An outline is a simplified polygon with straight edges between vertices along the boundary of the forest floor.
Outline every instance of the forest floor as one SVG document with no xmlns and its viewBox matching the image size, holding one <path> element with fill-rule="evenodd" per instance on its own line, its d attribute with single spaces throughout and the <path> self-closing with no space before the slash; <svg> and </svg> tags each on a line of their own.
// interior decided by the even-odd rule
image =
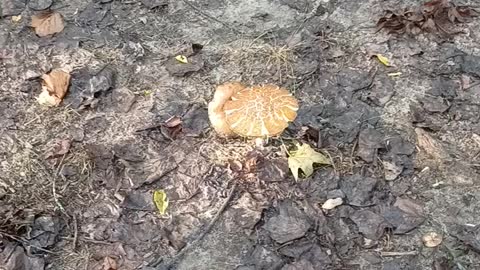
<svg viewBox="0 0 480 270">
<path fill-rule="evenodd" d="M 406 0 L 194 0 L 92 0 L 0 0 L 0 269 L 124 270 L 137 269 L 253 270 L 258 269 L 306 270 L 321 269 L 436 269 L 480 269 L 480 18 L 463 21 L 466 9 L 453 7 L 424 18 L 401 17 L 404 10 L 422 7 L 423 1 Z M 230 81 L 241 81 L 247 85 L 270 83 L 289 89 L 300 102 L 298 117 L 280 137 L 271 138 L 261 150 L 250 139 L 222 139 L 210 127 L 207 106 L 217 85 Z M 316 166 L 313 175 L 295 181 L 288 167 L 285 145 L 288 149 L 296 142 L 307 143 L 330 159 L 331 165 Z M 37 102 L 42 86 L 42 75 L 59 68 L 72 75 L 67 94 L 59 106 L 46 108 Z M 31 16 L 47 8 L 61 14 L 66 26 L 58 33 L 40 38 L 31 26 Z M 157 190 L 165 192 L 169 203 L 165 213 L 160 214 L 152 198 Z M 333 209 L 321 208 L 328 199 L 344 202 Z M 389 18 L 378 32 L 377 23 L 386 13 Z M 454 2 L 459 5 L 478 5 L 475 0 Z M 185 54 L 189 62 L 184 64 L 174 58 Z M 407 33 L 402 33 L 403 23 L 410 23 Z M 431 1 L 425 12 L 437 7 Z M 410 27 L 423 24 L 425 29 Z"/>
</svg>

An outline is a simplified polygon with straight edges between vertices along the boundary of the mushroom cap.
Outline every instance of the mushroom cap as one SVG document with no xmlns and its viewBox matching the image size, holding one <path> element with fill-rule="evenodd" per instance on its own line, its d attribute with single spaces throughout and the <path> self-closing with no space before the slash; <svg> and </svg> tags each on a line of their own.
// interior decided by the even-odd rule
<svg viewBox="0 0 480 270">
<path fill-rule="evenodd" d="M 225 114 L 223 108 L 224 104 L 229 100 L 234 93 L 239 91 L 245 88 L 246 86 L 239 82 L 228 82 L 217 87 L 212 100 L 208 105 L 208 113 L 210 121 L 213 127 L 218 134 L 225 136 L 229 136 L 234 135 L 228 124 L 225 119 Z"/>
<path fill-rule="evenodd" d="M 279 135 L 288 126 L 288 122 L 293 121 L 296 117 L 299 106 L 297 101 L 286 89 L 273 85 L 265 85 L 246 87 L 235 92 L 227 102 L 223 106 L 226 121 L 233 132 L 239 135 L 247 137 L 266 137 Z"/>
</svg>

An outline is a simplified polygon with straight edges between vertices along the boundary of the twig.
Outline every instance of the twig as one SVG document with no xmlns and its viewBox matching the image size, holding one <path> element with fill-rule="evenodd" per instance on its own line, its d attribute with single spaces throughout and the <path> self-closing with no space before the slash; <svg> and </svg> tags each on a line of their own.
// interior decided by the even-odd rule
<svg viewBox="0 0 480 270">
<path fill-rule="evenodd" d="M 31 244 L 26 240 L 20 237 L 17 237 L 4 232 L 0 231 L 0 235 L 1 234 L 18 242 L 28 246 L 50 254 L 57 254 L 57 252 L 51 251 Z"/>
<path fill-rule="evenodd" d="M 89 243 L 103 245 L 110 245 L 114 243 L 104 241 L 96 240 L 83 237 L 78 237 L 77 240 L 78 242 L 78 240 Z M 75 241 L 75 238 L 73 237 L 60 237 L 61 239 L 71 241 Z"/>
<path fill-rule="evenodd" d="M 178 261 L 180 259 L 190 250 L 202 240 L 205 236 L 211 230 L 215 224 L 227 207 L 229 203 L 232 199 L 236 189 L 236 183 L 234 183 L 232 187 L 228 196 L 223 203 L 212 220 L 210 222 L 204 231 L 195 239 L 178 253 L 171 259 L 163 265 L 156 269 L 162 269 L 168 270 L 172 269 Z"/>
<path fill-rule="evenodd" d="M 182 0 L 184 3 L 197 12 L 207 18 L 221 24 L 225 26 L 231 30 L 238 34 L 243 34 L 242 32 L 232 27 L 226 23 L 219 20 L 206 13 L 202 11 L 194 5 L 187 0 Z"/>
<path fill-rule="evenodd" d="M 469 90 L 469 89 L 474 87 L 480 85 L 480 82 L 475 82 L 477 83 L 474 83 L 470 85 L 467 87 L 466 87 L 463 89 L 464 91 Z"/>
<path fill-rule="evenodd" d="M 382 257 L 397 256 L 411 256 L 416 255 L 419 253 L 416 251 L 398 252 L 388 252 L 384 251 L 386 252 L 380 252 L 380 254 Z"/>
<path fill-rule="evenodd" d="M 78 237 L 78 225 L 77 221 L 76 214 L 73 214 L 73 219 L 74 235 L 72 245 L 72 250 L 75 251 L 77 243 Z"/>
<path fill-rule="evenodd" d="M 6 264 L 8 262 L 15 251 L 17 246 L 18 246 L 18 243 L 15 243 L 8 255 L 9 256 L 6 256 L 4 260 L 4 264 Z"/>
</svg>

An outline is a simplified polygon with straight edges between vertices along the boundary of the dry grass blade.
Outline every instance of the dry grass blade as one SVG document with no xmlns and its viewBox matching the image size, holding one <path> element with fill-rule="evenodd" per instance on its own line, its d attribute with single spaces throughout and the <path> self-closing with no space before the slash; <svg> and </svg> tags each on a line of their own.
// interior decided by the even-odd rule
<svg viewBox="0 0 480 270">
<path fill-rule="evenodd" d="M 64 27 L 64 22 L 63 18 L 61 14 L 57 12 L 44 12 L 37 15 L 32 16 L 31 26 L 34 28 L 37 35 L 42 37 L 51 35 L 63 31 Z"/>
</svg>

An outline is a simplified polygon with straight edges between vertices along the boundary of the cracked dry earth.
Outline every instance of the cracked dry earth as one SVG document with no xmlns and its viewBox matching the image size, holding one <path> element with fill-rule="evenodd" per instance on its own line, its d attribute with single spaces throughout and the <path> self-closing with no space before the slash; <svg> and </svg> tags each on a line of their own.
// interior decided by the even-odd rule
<svg viewBox="0 0 480 270">
<path fill-rule="evenodd" d="M 0 269 L 91 269 L 95 270 L 142 269 L 248 270 L 261 269 L 302 270 L 319 269 L 460 269 L 480 269 L 479 188 L 480 172 L 480 20 L 457 24 L 462 32 L 448 37 L 430 33 L 396 35 L 376 30 L 375 24 L 385 11 L 421 5 L 423 1 L 287 0 L 146 0 L 96 1 L 0 0 Z M 248 139 L 221 139 L 211 130 L 206 109 L 216 85 L 236 79 L 247 84 L 273 83 L 289 89 L 300 102 L 299 116 L 279 138 L 271 138 L 262 150 Z M 284 145 L 290 147 L 295 140 L 307 143 L 330 158 L 333 166 L 317 166 L 313 175 L 296 183 L 288 169 Z M 57 67 L 69 71 L 72 77 L 68 92 L 60 107 L 46 108 L 36 102 L 41 89 L 41 75 Z M 66 27 L 54 36 L 38 37 L 30 26 L 30 16 L 47 7 L 62 14 Z M 163 189 L 170 200 L 166 214 L 160 216 L 151 198 L 154 190 Z M 432 247 L 421 239 L 433 231 L 441 241 Z M 330 198 L 344 203 L 330 210 L 321 207 Z M 372 54 L 382 54 L 391 61 L 390 67 L 381 64 Z M 182 65 L 174 57 L 182 53 L 190 62 Z M 475 0 L 457 3 L 479 5 Z"/>
</svg>

